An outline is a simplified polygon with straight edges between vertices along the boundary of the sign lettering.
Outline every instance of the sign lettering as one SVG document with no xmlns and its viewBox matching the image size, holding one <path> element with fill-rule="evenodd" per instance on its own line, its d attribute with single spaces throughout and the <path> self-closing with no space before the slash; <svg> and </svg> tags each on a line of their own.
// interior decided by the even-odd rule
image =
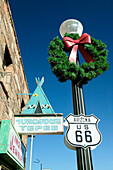
<svg viewBox="0 0 113 170">
<path fill-rule="evenodd" d="M 81 147 L 86 149 L 87 147 L 91 147 L 91 149 L 94 149 L 101 141 L 101 135 L 97 127 L 97 125 L 98 121 L 100 120 L 93 115 L 88 116 L 84 115 L 78 115 L 78 116 L 70 114 L 65 118 L 66 122 L 63 124 L 66 126 L 65 143 L 68 148 L 75 150 L 77 146 L 78 147 Z"/>
<path fill-rule="evenodd" d="M 29 117 L 27 116 L 22 117 L 18 116 L 15 116 L 15 124 L 14 124 L 16 129 L 18 133 L 23 134 L 63 134 L 64 129 L 63 128 L 63 116 L 32 116 L 34 117 L 30 116 Z"/>
<path fill-rule="evenodd" d="M 8 140 L 9 144 L 8 147 L 8 151 L 12 156 L 13 154 L 14 159 L 15 157 L 17 161 L 18 159 L 18 161 L 24 168 L 24 161 L 22 151 L 22 147 L 20 139 L 16 133 L 13 127 L 12 128 L 12 124 L 10 127 L 10 131 L 9 142 Z"/>
</svg>

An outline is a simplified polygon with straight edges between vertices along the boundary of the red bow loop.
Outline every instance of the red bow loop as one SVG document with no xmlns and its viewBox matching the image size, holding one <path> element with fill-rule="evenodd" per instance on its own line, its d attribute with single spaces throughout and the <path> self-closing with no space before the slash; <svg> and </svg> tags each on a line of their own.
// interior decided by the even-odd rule
<svg viewBox="0 0 113 170">
<path fill-rule="evenodd" d="M 79 42 L 84 44 L 87 43 L 91 44 L 91 36 L 86 33 L 84 33 L 84 35 L 83 33 L 79 39 Z"/>
<path fill-rule="evenodd" d="M 65 46 L 67 51 L 68 51 L 72 48 L 69 58 L 69 61 L 76 63 L 76 61 L 78 47 L 80 51 L 85 60 L 85 61 L 89 63 L 89 62 L 93 62 L 95 61 L 88 53 L 83 47 L 82 44 L 91 44 L 91 36 L 86 33 L 82 34 L 80 38 L 77 40 L 73 40 L 72 38 L 68 37 L 64 37 L 63 40 Z"/>
</svg>

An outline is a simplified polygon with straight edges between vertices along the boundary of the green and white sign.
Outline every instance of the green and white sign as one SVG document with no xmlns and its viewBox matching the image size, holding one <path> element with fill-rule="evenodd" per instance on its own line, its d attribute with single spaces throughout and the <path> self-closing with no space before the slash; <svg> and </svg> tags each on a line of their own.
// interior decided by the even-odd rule
<svg viewBox="0 0 113 170">
<path fill-rule="evenodd" d="M 47 114 L 43 115 L 45 114 L 33 115 L 34 114 L 30 115 L 24 115 L 18 116 L 20 115 L 15 115 L 15 122 L 14 124 L 15 128 L 19 134 L 35 135 L 38 134 L 63 134 L 64 130 L 63 125 L 63 118 L 62 114 Z"/>
<path fill-rule="evenodd" d="M 20 138 L 20 137 L 11 123 L 11 121 L 9 120 L 2 120 L 1 126 L 0 129 L 0 156 L 8 162 L 8 164 L 12 164 L 10 165 L 15 168 L 20 170 L 24 169 L 24 165 L 25 151 L 25 147 L 22 142 Z"/>
</svg>

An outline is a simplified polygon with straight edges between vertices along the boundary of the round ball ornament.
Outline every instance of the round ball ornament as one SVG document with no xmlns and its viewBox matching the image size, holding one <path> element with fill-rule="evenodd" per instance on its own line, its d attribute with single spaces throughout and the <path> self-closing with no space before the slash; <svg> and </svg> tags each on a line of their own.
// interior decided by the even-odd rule
<svg viewBox="0 0 113 170">
<path fill-rule="evenodd" d="M 62 41 L 58 36 L 53 39 L 50 43 L 49 48 L 49 56 L 48 60 L 51 66 L 52 71 L 56 76 L 60 82 L 64 82 L 68 80 L 74 81 L 76 84 L 80 86 L 80 85 L 87 84 L 89 80 L 91 80 L 99 75 L 100 75 L 109 68 L 109 64 L 107 61 L 107 56 L 108 52 L 106 49 L 106 44 L 101 41 L 102 40 L 97 40 L 92 37 L 86 33 L 82 34 L 81 37 L 77 34 L 71 34 L 66 33 Z M 85 61 L 85 62 L 80 65 L 77 63 L 78 51 L 79 50 L 83 57 Z M 69 55 L 68 57 L 68 53 L 69 51 Z"/>
</svg>

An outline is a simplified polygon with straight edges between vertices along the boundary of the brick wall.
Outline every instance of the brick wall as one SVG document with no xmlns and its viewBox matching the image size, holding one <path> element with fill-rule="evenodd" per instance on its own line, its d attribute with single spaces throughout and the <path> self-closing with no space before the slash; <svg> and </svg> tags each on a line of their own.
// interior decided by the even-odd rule
<svg viewBox="0 0 113 170">
<path fill-rule="evenodd" d="M 20 114 L 21 112 L 23 107 L 27 104 L 29 100 L 29 96 L 18 96 L 17 93 L 29 93 L 28 87 L 21 58 L 20 51 L 16 34 L 14 26 L 10 9 L 9 5 L 7 1 L 8 0 L 0 0 L 0 121 L 3 120 L 10 119 L 14 124 L 14 114 Z M 27 150 L 27 136 L 23 136 L 22 138 Z"/>
</svg>

